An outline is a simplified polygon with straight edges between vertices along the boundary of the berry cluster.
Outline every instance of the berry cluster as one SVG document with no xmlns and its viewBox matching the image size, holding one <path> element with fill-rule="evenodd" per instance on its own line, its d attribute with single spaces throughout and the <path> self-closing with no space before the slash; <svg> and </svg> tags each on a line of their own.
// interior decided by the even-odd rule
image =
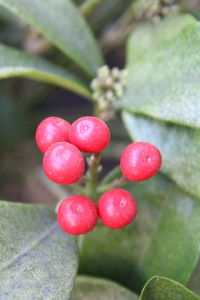
<svg viewBox="0 0 200 300">
<path fill-rule="evenodd" d="M 81 152 L 97 154 L 104 150 L 108 145 L 110 141 L 110 132 L 108 127 L 105 122 L 98 118 L 87 116 L 78 119 L 71 125 L 63 119 L 56 117 L 50 117 L 43 120 L 36 129 L 36 142 L 39 149 L 44 153 L 43 162 L 43 169 L 48 178 L 57 183 L 64 184 L 72 184 L 79 181 L 83 175 L 85 167 L 84 158 Z M 65 199 L 59 204 L 57 213 L 58 223 L 65 232 L 76 235 L 80 234 L 84 234 L 92 230 L 97 223 L 98 215 L 101 219 L 103 224 L 113 229 L 121 228 L 131 223 L 136 216 L 137 212 L 137 204 L 133 196 L 127 191 L 116 186 L 107 191 L 99 198 L 97 207 L 90 197 L 83 195 L 73 195 Z M 162 159 L 159 150 L 151 144 L 144 142 L 136 142 L 127 146 L 122 153 L 120 161 L 120 165 L 121 171 L 125 179 L 133 181 L 140 181 L 148 179 L 157 173 L 161 166 Z M 92 178 L 87 180 L 94 180 Z"/>
</svg>

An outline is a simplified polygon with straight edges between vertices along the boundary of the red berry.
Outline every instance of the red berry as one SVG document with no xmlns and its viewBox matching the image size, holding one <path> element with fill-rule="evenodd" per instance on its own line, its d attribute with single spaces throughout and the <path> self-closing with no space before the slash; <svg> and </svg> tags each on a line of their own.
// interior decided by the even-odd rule
<svg viewBox="0 0 200 300">
<path fill-rule="evenodd" d="M 64 184 L 71 184 L 76 182 L 82 177 L 84 170 L 84 160 L 83 156 L 79 150 L 73 145 L 69 143 L 63 142 L 57 142 L 50 146 L 49 146 L 44 155 L 43 161 L 43 165 L 44 171 L 48 178 L 57 183 Z"/>
<path fill-rule="evenodd" d="M 136 142 L 127 146 L 122 153 L 121 157 L 120 164 L 121 171 L 125 178 L 132 181 L 142 181 L 150 178 L 156 174 L 160 168 L 162 163 L 162 157 L 160 151 L 153 145 L 149 143 L 145 142 Z"/>
<path fill-rule="evenodd" d="M 48 147 L 56 142 L 64 142 L 62 141 L 68 142 L 69 140 L 68 135 L 69 137 L 69 130 L 71 126 L 68 122 L 61 118 L 57 117 L 49 117 L 45 119 L 38 125 L 36 132 L 36 143 L 39 149 L 44 153 Z"/>
<path fill-rule="evenodd" d="M 76 146 L 80 150 L 87 153 L 95 153 L 100 152 L 109 144 L 110 138 L 110 132 L 108 127 L 105 122 L 98 118 L 94 117 L 86 116 L 88 117 L 83 117 L 76 120 L 72 125 L 70 131 L 70 142 Z"/>
<path fill-rule="evenodd" d="M 131 223 L 136 216 L 137 212 L 137 204 L 135 200 L 131 194 L 127 191 L 123 189 L 117 188 L 108 191 L 101 196 L 98 202 L 98 208 L 99 214 L 101 219 L 104 224 L 105 225 L 113 229 L 118 229 L 126 226 Z"/>
<path fill-rule="evenodd" d="M 97 208 L 93 201 L 89 198 L 85 196 L 79 195 L 73 195 L 63 200 L 59 206 L 57 216 L 58 222 L 61 228 L 66 232 L 74 235 L 83 234 L 84 234 L 90 231 L 94 228 L 96 224 L 98 219 L 98 215 Z"/>
</svg>

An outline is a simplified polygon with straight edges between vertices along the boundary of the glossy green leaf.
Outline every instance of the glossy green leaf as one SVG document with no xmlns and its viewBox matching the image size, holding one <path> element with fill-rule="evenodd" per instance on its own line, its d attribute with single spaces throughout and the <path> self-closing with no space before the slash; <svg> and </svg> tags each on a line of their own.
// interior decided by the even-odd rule
<svg viewBox="0 0 200 300">
<path fill-rule="evenodd" d="M 27 53 L 21 52 L 13 48 L 0 44 L 0 78 L 6 78 L 18 76 L 25 77 L 29 77 L 29 78 L 58 85 L 65 88 L 69 89 L 81 95 L 86 97 L 91 98 L 90 92 L 86 86 L 74 75 L 63 69 L 41 58 L 32 55 Z"/>
<path fill-rule="evenodd" d="M 109 280 L 86 276 L 78 276 L 76 280 L 71 300 L 125 300 L 136 300 L 139 298 L 136 295 L 127 289 Z"/>
<path fill-rule="evenodd" d="M 128 226 L 119 230 L 112 230 L 100 224 L 90 233 L 84 238 L 81 251 L 80 268 L 81 273 L 92 275 L 96 275 L 112 279 L 130 288 L 140 291 L 146 281 L 151 277 L 155 275 L 166 276 L 185 284 L 189 279 L 194 269 L 200 254 L 200 201 L 181 191 L 174 183 L 163 176 L 157 174 L 154 178 L 144 182 L 130 183 L 125 187 L 133 194 L 138 204 L 138 215 L 134 222 Z"/>
<path fill-rule="evenodd" d="M 122 99 L 118 105 L 122 107 L 130 112 L 141 113 L 154 118 L 196 127 L 200 128 L 200 87 L 199 83 L 200 67 L 200 58 L 198 54 L 200 46 L 200 25 L 191 15 L 177 15 L 166 19 L 158 24 L 152 24 L 148 23 L 139 27 L 133 32 L 128 45 L 128 60 L 127 67 L 129 71 L 129 78 L 126 91 Z"/>
<path fill-rule="evenodd" d="M 200 297 L 199 297 L 179 283 L 167 278 L 162 277 L 158 277 L 156 276 L 149 280 L 146 284 L 144 288 L 140 297 L 140 300 L 200 300 Z"/>
<path fill-rule="evenodd" d="M 18 300 L 25 299 L 69 299 L 73 286 L 77 270 L 78 262 L 78 258 L 77 247 L 75 239 L 63 232 L 57 224 L 54 209 L 47 206 L 2 202 L 1 200 L 0 205 L 0 294 L 0 298 L 6 300 L 14 299 Z"/>
<path fill-rule="evenodd" d="M 6 7 L 30 24 L 40 32 L 51 42 L 68 56 L 72 60 L 90 75 L 94 75 L 97 68 L 103 64 L 103 60 L 97 45 L 91 32 L 89 27 L 79 11 L 75 6 L 71 0 L 47 0 L 43 1 L 37 0 L 32 1 L 22 0 L 0 0 L 0 4 Z"/>
<path fill-rule="evenodd" d="M 136 116 L 126 112 L 123 112 L 123 118 L 124 122 L 130 135 L 133 140 L 147 141 L 155 145 L 160 149 L 163 159 L 161 171 L 168 175 L 180 186 L 193 195 L 200 198 L 200 187 L 199 183 L 200 177 L 200 132 L 199 130 L 177 125 L 168 125 L 168 124 L 156 121 L 140 116 Z"/>
</svg>

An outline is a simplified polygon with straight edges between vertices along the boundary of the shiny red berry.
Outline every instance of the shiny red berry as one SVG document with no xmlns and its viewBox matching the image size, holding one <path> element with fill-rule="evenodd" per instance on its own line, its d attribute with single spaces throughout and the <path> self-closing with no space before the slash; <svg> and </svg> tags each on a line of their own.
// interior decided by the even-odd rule
<svg viewBox="0 0 200 300">
<path fill-rule="evenodd" d="M 108 127 L 105 122 L 98 118 L 94 117 L 86 116 L 88 117 L 83 117 L 76 120 L 72 125 L 70 129 L 70 142 L 76 146 L 79 150 L 88 153 L 95 153 L 100 152 L 105 148 L 108 146 L 110 139 L 110 132 Z"/>
<path fill-rule="evenodd" d="M 160 151 L 153 145 L 149 143 L 145 142 L 136 142 L 127 146 L 122 153 L 120 161 L 120 165 L 121 171 L 124 177 L 129 180 L 134 181 L 141 181 L 146 180 L 150 178 L 156 174 L 160 168 L 162 163 L 162 157 Z"/>
<path fill-rule="evenodd" d="M 98 219 L 98 215 L 97 208 L 93 201 L 89 198 L 85 196 L 79 195 L 74 195 L 67 198 L 62 201 L 58 208 L 57 217 L 58 222 L 63 231 L 67 232 L 67 233 L 75 235 L 84 234 L 90 231 L 94 228 L 96 224 Z"/>
<path fill-rule="evenodd" d="M 131 194 L 127 191 L 123 189 L 117 188 L 115 188 L 108 191 L 101 196 L 98 202 L 98 209 L 100 217 L 104 225 L 113 229 L 118 229 L 126 226 L 131 223 L 136 216 L 137 214 L 137 204 L 135 200 Z"/>
<path fill-rule="evenodd" d="M 50 146 L 49 146 L 44 155 L 43 162 L 43 167 L 44 171 L 48 178 L 57 183 L 64 184 L 71 184 L 76 182 L 82 177 L 84 170 L 84 159 L 82 153 L 73 145 L 69 143 L 63 142 L 57 142 Z"/>
<path fill-rule="evenodd" d="M 64 142 L 62 141 L 68 142 L 69 140 L 68 135 L 69 137 L 69 130 L 71 126 L 68 122 L 61 118 L 57 117 L 49 117 L 45 119 L 38 125 L 38 126 L 36 130 L 36 136 L 35 134 L 36 143 L 39 149 L 44 153 L 48 147 L 56 142 Z"/>
</svg>

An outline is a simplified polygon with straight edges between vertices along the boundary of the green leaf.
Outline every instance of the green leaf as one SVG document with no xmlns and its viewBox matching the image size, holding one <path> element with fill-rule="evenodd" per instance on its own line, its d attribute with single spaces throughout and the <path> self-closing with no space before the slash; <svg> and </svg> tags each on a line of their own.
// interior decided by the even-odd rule
<svg viewBox="0 0 200 300">
<path fill-rule="evenodd" d="M 78 276 L 76 280 L 71 300 L 123 300 L 136 300 L 139 298 L 136 295 L 127 289 L 109 280 L 86 276 Z"/>
<path fill-rule="evenodd" d="M 169 277 L 184 284 L 188 281 L 194 269 L 200 255 L 200 201 L 183 192 L 171 181 L 161 175 L 157 175 L 148 181 L 128 184 L 125 188 L 129 190 L 134 196 L 138 204 L 138 215 L 134 222 L 128 226 L 119 230 L 112 230 L 100 224 L 90 233 L 84 238 L 81 250 L 80 269 L 81 273 L 92 275 L 96 275 L 112 279 L 139 292 L 146 281 L 151 277 L 155 275 L 159 275 Z"/>
<path fill-rule="evenodd" d="M 131 112 L 140 113 L 154 118 L 196 127 L 200 128 L 200 87 L 199 83 L 200 69 L 200 58 L 198 54 L 200 46 L 200 25 L 191 15 L 178 15 L 169 17 L 158 24 L 147 24 L 140 26 L 133 32 L 128 45 L 128 60 L 127 67 L 129 71 L 129 78 L 126 91 L 118 105 Z"/>
<path fill-rule="evenodd" d="M 88 98 L 91 98 L 91 94 L 87 87 L 74 75 L 63 69 L 39 57 L 34 56 L 17 50 L 13 48 L 0 44 L 0 78 L 6 78 L 18 76 L 25 77 L 29 77 L 29 78 L 58 85 L 65 88 L 69 89 L 79 94 Z"/>
<path fill-rule="evenodd" d="M 94 75 L 97 68 L 103 64 L 103 60 L 97 45 L 91 32 L 89 27 L 80 13 L 71 0 L 48 0 L 44 1 L 36 0 L 32 1 L 22 0 L 0 0 L 0 4 L 6 7 L 37 29 L 40 32 L 51 42 L 63 52 L 72 60 L 90 75 Z"/>
<path fill-rule="evenodd" d="M 198 263 L 191 277 L 187 286 L 188 286 L 188 288 L 199 295 L 200 295 L 200 287 L 199 283 L 200 273 L 200 258 L 198 262 Z"/>
<path fill-rule="evenodd" d="M 144 288 L 140 297 L 140 300 L 200 300 L 200 298 L 182 285 L 170 279 L 162 277 L 158 277 L 156 276 L 149 280 L 146 284 Z"/>
<path fill-rule="evenodd" d="M 55 216 L 54 209 L 47 206 L 34 205 L 4 202 L 0 201 L 0 242 L 1 246 L 0 257 L 0 284 L 1 298 L 5 300 L 16 299 L 69 299 L 72 289 L 77 270 L 78 260 L 77 246 L 74 238 L 64 233 L 57 224 Z"/>
<path fill-rule="evenodd" d="M 133 140 L 147 141 L 155 145 L 160 149 L 163 159 L 161 171 L 163 172 L 171 178 L 181 187 L 193 195 L 200 198 L 200 187 L 199 183 L 200 177 L 200 131 L 192 128 L 175 125 L 171 125 L 153 120 L 140 116 L 136 116 L 126 112 L 124 112 L 122 116 L 125 124 L 130 135 Z"/>
</svg>

